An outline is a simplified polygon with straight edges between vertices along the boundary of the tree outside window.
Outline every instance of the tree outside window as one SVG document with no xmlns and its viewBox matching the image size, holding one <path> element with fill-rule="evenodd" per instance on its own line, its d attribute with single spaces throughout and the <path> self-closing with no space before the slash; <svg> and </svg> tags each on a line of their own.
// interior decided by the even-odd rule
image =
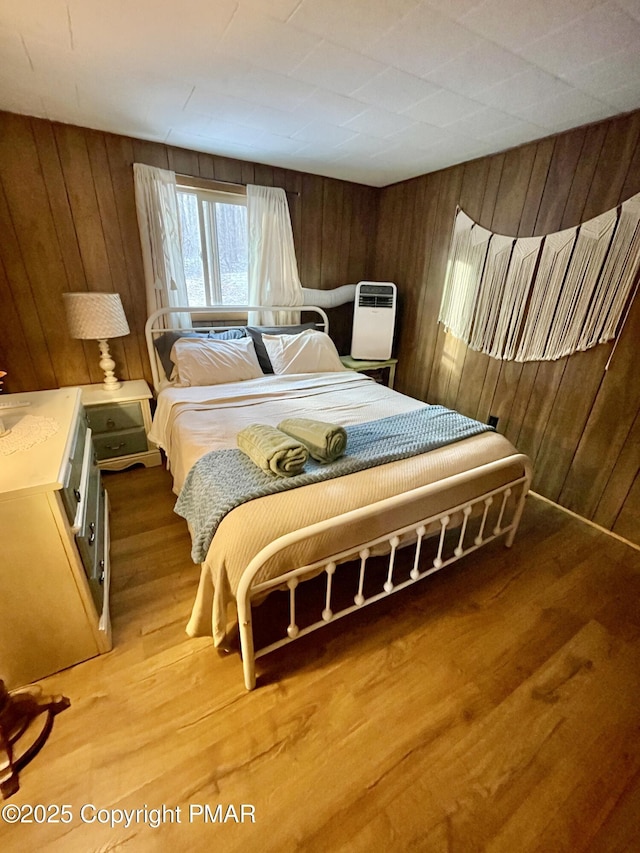
<svg viewBox="0 0 640 853">
<path fill-rule="evenodd" d="M 246 197 L 230 193 L 178 187 L 178 206 L 182 231 L 182 248 L 189 305 L 248 305 L 248 269 Z"/>
</svg>

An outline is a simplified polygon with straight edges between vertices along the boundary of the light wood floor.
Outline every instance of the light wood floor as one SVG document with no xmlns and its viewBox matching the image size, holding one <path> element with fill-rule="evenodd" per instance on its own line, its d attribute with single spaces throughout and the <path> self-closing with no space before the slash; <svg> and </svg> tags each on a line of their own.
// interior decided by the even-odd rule
<svg viewBox="0 0 640 853">
<path fill-rule="evenodd" d="M 57 718 L 45 750 L 21 773 L 21 789 L 10 803 L 70 804 L 73 820 L 69 825 L 0 825 L 0 849 L 7 851 L 323 851 L 429 851 L 535 853 L 639 851 L 640 847 L 640 553 L 531 496 L 512 551 L 497 543 L 412 589 L 259 661 L 259 689 L 245 693 L 238 656 L 220 657 L 206 639 L 190 640 L 183 634 L 199 574 L 189 558 L 189 541 L 183 521 L 174 515 L 168 475 L 158 468 L 133 470 L 105 477 L 112 505 L 112 541 L 114 651 L 42 681 L 46 691 L 68 695 L 72 706 Z M 101 809 L 181 808 L 181 821 L 154 828 L 139 821 L 126 828 L 81 822 L 80 809 L 86 803 Z M 218 803 L 255 806 L 255 824 L 206 823 L 198 813 L 190 823 L 188 805 L 210 805 L 212 818 Z"/>
</svg>

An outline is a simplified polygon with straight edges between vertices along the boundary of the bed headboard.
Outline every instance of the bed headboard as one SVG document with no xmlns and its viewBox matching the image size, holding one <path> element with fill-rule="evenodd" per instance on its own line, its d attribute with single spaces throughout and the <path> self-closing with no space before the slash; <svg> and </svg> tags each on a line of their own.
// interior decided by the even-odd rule
<svg viewBox="0 0 640 853">
<path fill-rule="evenodd" d="M 190 332 L 222 331 L 226 329 L 252 325 L 247 321 L 237 321 L 238 315 L 248 315 L 248 312 L 297 312 L 310 313 L 318 316 L 314 321 L 317 327 L 328 334 L 329 330 L 329 321 L 326 312 L 320 307 L 308 305 L 300 306 L 225 306 L 188 307 L 182 306 L 158 309 L 149 316 L 145 325 L 145 336 L 152 374 L 155 394 L 159 391 L 164 380 L 164 369 L 157 352 L 154 342 L 157 337 L 167 332 Z M 206 322 L 197 326 L 185 326 L 179 323 L 179 318 L 175 315 L 185 315 L 189 315 L 192 324 L 199 317 L 209 319 L 212 315 L 216 316 L 215 324 L 208 325 Z M 231 315 L 235 321 L 226 325 L 218 320 L 223 315 Z M 270 325 L 290 325 L 282 323 L 274 323 Z"/>
</svg>

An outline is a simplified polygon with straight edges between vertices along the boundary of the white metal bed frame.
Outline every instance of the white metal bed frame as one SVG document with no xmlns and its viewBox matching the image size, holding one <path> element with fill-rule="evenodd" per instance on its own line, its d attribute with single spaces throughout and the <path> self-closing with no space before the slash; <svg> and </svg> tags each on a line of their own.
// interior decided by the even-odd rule
<svg viewBox="0 0 640 853">
<path fill-rule="evenodd" d="M 504 535 L 506 547 L 511 547 L 519 524 L 532 475 L 530 461 L 525 455 L 517 453 L 507 457 L 304 527 L 281 536 L 262 549 L 248 564 L 240 580 L 236 597 L 245 686 L 249 691 L 257 685 L 255 663 L 258 658 L 338 619 L 416 583 Z M 514 465 L 521 469 L 521 475 L 509 479 L 499 486 L 434 514 L 428 514 L 417 521 L 364 541 L 354 546 L 254 585 L 254 579 L 265 563 L 286 549 L 341 525 L 366 521 L 389 511 L 428 500 L 445 489 L 472 484 L 485 476 L 512 469 Z M 255 650 L 252 611 L 256 599 L 262 600 L 268 592 L 284 587 L 289 590 L 289 622 L 285 636 L 260 649 Z M 292 310 L 287 308 L 225 306 L 219 309 L 180 307 L 155 311 L 148 319 L 145 331 L 156 391 L 160 386 L 160 369 L 153 342 L 155 336 L 168 331 L 182 331 L 171 327 L 154 328 L 156 323 L 172 313 L 189 313 L 193 315 L 232 313 L 251 310 Z M 326 576 L 325 601 L 319 620 L 300 628 L 296 621 L 296 589 L 302 581 L 316 577 L 323 572 Z M 339 565 L 359 560 L 358 590 L 350 605 L 334 612 L 332 605 L 333 577 Z M 380 554 L 380 547 L 389 557 L 383 587 L 369 596 L 363 594 L 368 561 L 374 549 Z M 412 568 L 408 578 L 401 580 L 394 578 L 397 552 L 404 538 L 411 543 L 403 547 L 413 548 Z M 428 566 L 420 566 L 424 539 L 433 535 L 438 537 L 436 555 Z M 459 529 L 456 545 L 450 554 L 445 553 L 445 538 L 448 532 Z M 303 310 L 319 313 L 324 330 L 328 332 L 328 319 L 323 309 L 305 305 Z M 480 517 L 479 527 L 471 539 L 469 518 Z M 490 511 L 495 502 L 498 518 L 486 529 Z M 231 327 L 211 326 L 214 330 Z"/>
<path fill-rule="evenodd" d="M 256 659 L 350 613 L 399 591 L 436 572 L 501 536 L 506 536 L 505 545 L 511 547 L 520 520 L 531 477 L 528 457 L 518 454 L 410 491 L 308 526 L 280 537 L 260 551 L 251 561 L 242 575 L 236 596 L 245 684 L 249 691 L 256 685 L 255 663 Z M 340 525 L 373 517 L 404 505 L 426 499 L 443 488 L 468 483 L 481 472 L 485 474 L 509 467 L 517 460 L 522 462 L 524 472 L 522 476 L 468 501 L 366 541 L 354 547 L 255 585 L 252 581 L 265 562 L 291 545 Z M 289 589 L 289 623 L 286 636 L 256 651 L 254 647 L 252 623 L 252 602 L 284 584 Z M 316 577 L 319 569 L 326 574 L 326 596 L 320 619 L 301 629 L 296 625 L 296 589 L 300 581 Z M 332 608 L 333 576 L 339 564 L 350 560 L 360 560 L 358 590 L 351 605 L 335 612 Z M 373 548 L 382 545 L 388 546 L 388 563 L 385 581 L 380 591 L 367 597 L 363 595 L 366 567 Z M 395 558 L 402 537 L 415 535 L 412 570 L 408 579 L 394 583 Z M 420 560 L 423 540 L 435 527 L 438 537 L 437 554 L 430 566 L 420 569 Z M 458 527 L 454 520 L 460 514 L 462 518 L 457 543 L 451 555 L 445 558 L 443 551 L 447 531 Z M 466 541 L 468 520 L 476 508 L 482 513 L 479 530 L 470 542 Z M 490 531 L 485 530 L 490 506 L 499 499 L 499 517 Z M 508 500 L 513 495 L 517 496 L 509 518 L 504 518 Z"/>
</svg>

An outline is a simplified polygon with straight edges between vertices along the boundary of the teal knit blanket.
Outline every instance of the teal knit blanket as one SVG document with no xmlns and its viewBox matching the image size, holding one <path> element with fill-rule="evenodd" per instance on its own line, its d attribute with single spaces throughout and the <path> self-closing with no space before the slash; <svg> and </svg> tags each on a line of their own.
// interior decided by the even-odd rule
<svg viewBox="0 0 640 853">
<path fill-rule="evenodd" d="M 207 453 L 196 462 L 189 472 L 175 506 L 175 512 L 188 521 L 192 535 L 192 558 L 195 563 L 203 562 L 216 529 L 224 517 L 234 508 L 256 498 L 331 479 L 383 464 L 417 455 L 492 429 L 487 425 L 440 406 L 429 406 L 413 411 L 347 427 L 347 453 L 330 464 L 321 464 L 309 458 L 303 472 L 294 476 L 283 478 L 264 472 L 239 449 L 224 449 Z"/>
</svg>

